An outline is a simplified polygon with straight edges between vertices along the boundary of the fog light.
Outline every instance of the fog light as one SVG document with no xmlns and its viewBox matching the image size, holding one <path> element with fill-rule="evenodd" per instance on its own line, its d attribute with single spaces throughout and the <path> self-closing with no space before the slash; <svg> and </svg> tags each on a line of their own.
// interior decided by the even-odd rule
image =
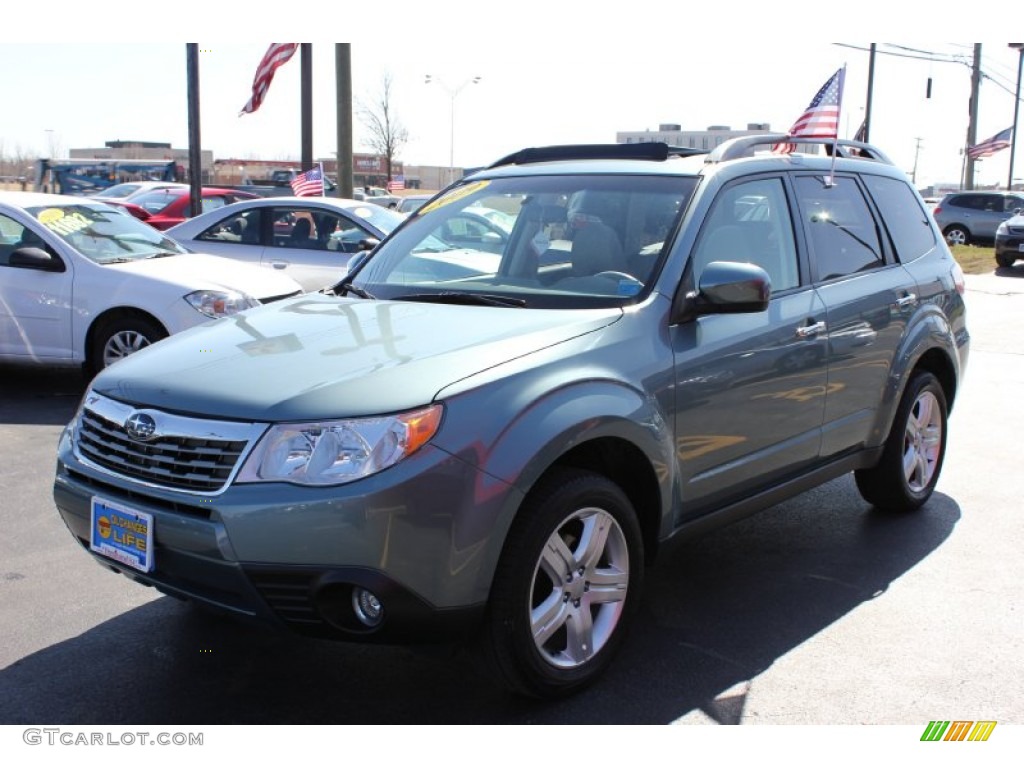
<svg viewBox="0 0 1024 768">
<path fill-rule="evenodd" d="M 369 627 L 375 627 L 381 622 L 383 614 L 383 608 L 377 596 L 368 590 L 356 587 L 353 590 L 352 602 L 354 611 L 358 619 L 365 625 Z"/>
</svg>

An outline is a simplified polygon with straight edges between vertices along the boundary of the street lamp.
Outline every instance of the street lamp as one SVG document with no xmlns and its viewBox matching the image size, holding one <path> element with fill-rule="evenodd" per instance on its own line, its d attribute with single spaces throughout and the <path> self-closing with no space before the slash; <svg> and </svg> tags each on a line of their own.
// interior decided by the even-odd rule
<svg viewBox="0 0 1024 768">
<path fill-rule="evenodd" d="M 1014 114 L 1013 127 L 1011 138 L 1008 183 L 1008 191 L 1012 191 L 1015 149 L 1017 142 L 1017 136 L 1019 105 L 1021 94 L 1021 74 L 1024 67 L 1024 43 L 1009 43 L 1009 47 L 1018 51 L 1019 57 L 1016 91 L 1014 103 Z"/>
<path fill-rule="evenodd" d="M 451 184 L 454 180 L 454 149 L 455 101 L 460 92 L 468 85 L 473 84 L 477 84 L 481 81 L 481 76 L 475 76 L 463 82 L 456 88 L 451 88 L 441 79 L 428 74 L 425 77 L 425 84 L 436 83 L 446 91 L 449 95 L 451 104 L 450 115 L 450 141 L 449 174 L 448 183 Z"/>
</svg>

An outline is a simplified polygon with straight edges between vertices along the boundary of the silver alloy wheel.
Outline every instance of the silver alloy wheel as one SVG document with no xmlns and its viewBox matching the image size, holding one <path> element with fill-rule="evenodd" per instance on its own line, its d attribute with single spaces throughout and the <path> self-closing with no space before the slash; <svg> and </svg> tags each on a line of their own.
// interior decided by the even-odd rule
<svg viewBox="0 0 1024 768">
<path fill-rule="evenodd" d="M 629 557 L 625 534 L 613 516 L 598 508 L 589 507 L 576 511 L 565 519 L 549 537 L 535 567 L 529 607 L 531 632 L 537 649 L 547 662 L 558 668 L 569 669 L 580 666 L 600 651 L 612 636 L 624 609 L 629 583 Z"/>
<path fill-rule="evenodd" d="M 945 236 L 948 244 L 953 245 L 966 245 L 968 239 L 965 231 L 959 227 L 948 230 Z"/>
<path fill-rule="evenodd" d="M 922 391 L 908 414 L 904 438 L 903 463 L 904 475 L 911 492 L 920 493 L 928 486 L 935 472 L 941 451 L 943 425 L 940 405 L 932 392 Z"/>
<path fill-rule="evenodd" d="M 136 330 L 124 329 L 110 336 L 105 343 L 103 351 L 103 363 L 105 367 L 110 365 L 133 353 L 138 351 L 150 345 L 151 341 L 148 337 Z"/>
</svg>

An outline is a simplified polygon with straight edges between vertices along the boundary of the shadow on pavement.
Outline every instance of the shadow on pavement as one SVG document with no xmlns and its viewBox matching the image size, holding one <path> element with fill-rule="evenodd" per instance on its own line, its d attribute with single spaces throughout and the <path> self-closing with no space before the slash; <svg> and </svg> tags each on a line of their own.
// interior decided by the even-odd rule
<svg viewBox="0 0 1024 768">
<path fill-rule="evenodd" d="M 35 424 L 64 425 L 72 418 L 88 383 L 86 378 L 79 368 L 28 367 L 0 364 L 0 424 Z"/>
<path fill-rule="evenodd" d="M 169 597 L 158 598 L 74 637 L 25 657 L 0 672 L 0 724 L 500 724 L 667 723 L 697 709 L 721 723 L 740 722 L 744 704 L 743 685 L 823 629 L 881 593 L 948 538 L 961 516 L 957 503 L 940 493 L 918 514 L 891 517 L 873 511 L 861 501 L 849 476 L 732 526 L 678 546 L 648 574 L 639 618 L 624 648 L 605 677 L 585 693 L 560 703 L 533 702 L 509 696 L 449 657 L 409 649 L 338 644 L 283 635 L 202 614 Z M 40 606 L 60 617 L 60 601 L 74 600 L 74 595 L 58 595 L 53 606 Z"/>
</svg>

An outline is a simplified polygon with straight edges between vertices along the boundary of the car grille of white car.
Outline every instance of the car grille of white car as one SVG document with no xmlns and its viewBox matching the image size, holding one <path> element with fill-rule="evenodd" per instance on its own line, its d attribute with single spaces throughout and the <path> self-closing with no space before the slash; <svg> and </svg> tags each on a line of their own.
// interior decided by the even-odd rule
<svg viewBox="0 0 1024 768">
<path fill-rule="evenodd" d="M 88 397 L 80 415 L 76 432 L 76 449 L 82 458 L 111 473 L 150 485 L 202 494 L 219 491 L 229 483 L 247 447 L 266 425 L 210 421 L 173 415 L 150 409 L 141 410 L 94 394 Z M 126 429 L 126 421 L 136 413 L 146 413 L 157 424 L 154 436 L 141 440 L 131 436 Z"/>
</svg>

